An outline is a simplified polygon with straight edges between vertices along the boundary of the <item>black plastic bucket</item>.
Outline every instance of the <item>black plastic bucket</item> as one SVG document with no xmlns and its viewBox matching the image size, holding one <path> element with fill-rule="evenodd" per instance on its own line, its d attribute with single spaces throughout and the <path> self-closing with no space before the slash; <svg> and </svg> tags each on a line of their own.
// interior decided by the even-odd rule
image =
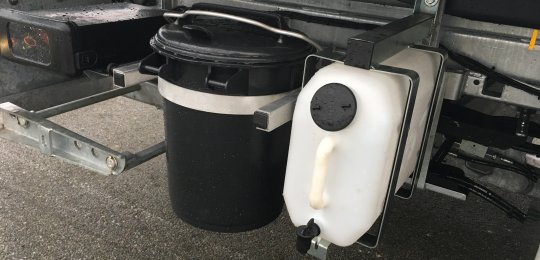
<svg viewBox="0 0 540 260">
<path fill-rule="evenodd" d="M 159 88 L 164 100 L 165 124 L 170 197 L 174 211 L 184 221 L 194 226 L 209 230 L 223 232 L 237 232 L 251 230 L 268 224 L 280 214 L 283 206 L 282 192 L 290 134 L 290 122 L 271 132 L 257 130 L 253 122 L 253 114 L 258 104 L 263 105 L 265 99 L 272 100 L 281 95 L 300 87 L 305 57 L 313 51 L 312 47 L 303 41 L 270 33 L 254 26 L 223 19 L 197 17 L 183 20 L 163 26 L 150 42 L 155 52 L 166 60 L 159 70 Z M 283 27 L 280 17 L 272 14 L 208 5 L 198 5 L 199 9 L 211 9 L 245 16 L 278 26 Z"/>
</svg>

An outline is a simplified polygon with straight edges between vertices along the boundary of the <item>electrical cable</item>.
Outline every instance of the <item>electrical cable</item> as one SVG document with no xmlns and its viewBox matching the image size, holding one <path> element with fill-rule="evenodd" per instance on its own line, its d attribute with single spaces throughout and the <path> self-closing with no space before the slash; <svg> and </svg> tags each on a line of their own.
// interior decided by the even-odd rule
<svg viewBox="0 0 540 260">
<path fill-rule="evenodd" d="M 522 170 L 523 171 L 528 172 L 532 175 L 537 176 L 535 177 L 540 177 L 540 175 L 536 169 L 535 167 L 525 164 L 519 162 L 512 159 L 513 158 L 506 157 L 497 153 L 493 153 L 495 154 L 486 154 L 496 158 L 497 158 L 502 161 L 501 162 L 517 168 Z"/>
<path fill-rule="evenodd" d="M 517 145 L 514 145 L 510 148 L 512 148 L 519 151 L 534 155 L 540 156 L 540 152 L 537 145 L 527 142 Z"/>
<path fill-rule="evenodd" d="M 458 177 L 447 175 L 441 175 L 445 178 L 453 181 L 460 186 L 474 193 L 497 207 L 504 211 L 510 218 L 514 218 L 520 222 L 524 222 L 528 216 L 517 208 L 492 191 L 485 187 L 465 177 Z"/>
<path fill-rule="evenodd" d="M 453 153 L 450 155 L 454 155 L 457 158 L 467 161 L 487 166 L 489 166 L 514 172 L 521 175 L 525 177 L 531 181 L 536 182 L 538 181 L 538 175 L 528 169 L 526 170 L 516 166 L 510 165 L 506 165 L 491 161 L 486 160 L 481 158 L 477 158 L 460 153 Z"/>
<path fill-rule="evenodd" d="M 489 189 L 462 175 L 464 175 L 462 170 L 456 167 L 432 161 L 430 167 L 430 172 L 450 181 L 462 188 L 477 195 L 488 202 L 492 204 L 506 213 L 508 217 L 513 218 L 523 223 L 529 216 L 523 212 Z"/>
</svg>

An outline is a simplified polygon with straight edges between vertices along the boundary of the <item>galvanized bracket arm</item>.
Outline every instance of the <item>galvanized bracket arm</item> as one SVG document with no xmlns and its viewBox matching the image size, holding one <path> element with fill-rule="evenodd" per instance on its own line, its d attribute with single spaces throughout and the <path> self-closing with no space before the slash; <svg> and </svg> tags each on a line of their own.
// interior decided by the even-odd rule
<svg viewBox="0 0 540 260">
<path fill-rule="evenodd" d="M 254 122 L 256 129 L 267 132 L 270 132 L 292 120 L 294 110 L 297 98 L 300 92 L 300 88 L 296 91 L 294 91 L 287 95 L 277 100 L 258 109 L 254 114 Z"/>
<path fill-rule="evenodd" d="M 346 65 L 357 67 L 365 69 L 370 69 L 393 55 L 410 46 L 420 44 L 435 47 L 438 45 L 440 25 L 444 9 L 445 0 L 416 0 L 413 14 L 402 19 L 395 21 L 353 37 L 349 38 L 347 48 L 346 56 L 344 61 Z"/>
<path fill-rule="evenodd" d="M 454 100 L 460 99 L 463 95 L 476 97 L 495 101 L 523 108 L 532 109 L 540 109 L 540 101 L 537 96 L 522 90 L 502 84 L 501 92 L 497 94 L 495 93 L 489 93 L 485 91 L 486 80 L 486 76 L 476 72 L 470 71 L 464 72 L 446 72 L 445 79 L 445 99 Z"/>
<path fill-rule="evenodd" d="M 158 91 L 157 82 L 157 76 L 153 75 L 141 74 L 139 71 L 140 62 L 137 62 L 113 69 L 112 73 L 113 85 L 119 88 L 128 88 L 136 86 L 140 86 L 139 90 L 125 94 L 125 97 L 132 99 L 161 108 L 163 105 L 163 101 L 161 96 Z"/>
<path fill-rule="evenodd" d="M 11 103 L 4 103 L 0 105 L 0 137 L 12 141 L 36 148 L 46 155 L 57 157 L 104 175 L 115 175 L 144 162 L 164 152 L 165 147 L 163 142 L 139 153 L 134 154 L 118 152 L 56 124 L 32 112 L 23 109 Z"/>
<path fill-rule="evenodd" d="M 165 143 L 162 142 L 134 154 L 127 152 L 119 152 L 78 134 L 48 120 L 46 118 L 67 112 L 116 97 L 128 94 L 133 94 L 132 98 L 158 106 L 161 100 L 155 97 L 159 95 L 156 86 L 146 81 L 151 80 L 156 77 L 139 74 L 135 69 L 136 65 L 132 64 L 115 69 L 114 77 L 121 87 L 60 104 L 35 112 L 29 111 L 11 103 L 0 103 L 0 138 L 5 139 L 39 149 L 43 153 L 50 156 L 54 156 L 104 175 L 116 175 L 145 162 L 165 152 Z M 105 84 L 113 83 L 110 76 L 87 71 L 86 76 L 92 81 L 104 79 Z M 144 93 L 138 93 L 144 89 Z"/>
<path fill-rule="evenodd" d="M 346 57 L 344 61 L 346 65 L 370 70 L 369 69 L 401 51 L 402 50 L 425 39 L 429 34 L 434 17 L 433 15 L 427 14 L 417 13 L 372 30 L 350 38 L 348 42 Z"/>
<path fill-rule="evenodd" d="M 100 173 L 105 175 L 116 174 L 122 172 L 125 166 L 126 157 L 122 154 L 112 150 L 91 140 L 66 129 L 31 112 L 25 110 L 11 103 L 0 104 L 0 124 L 2 128 L 0 132 L 0 137 L 32 147 L 37 148 L 44 154 L 57 157 Z"/>
</svg>

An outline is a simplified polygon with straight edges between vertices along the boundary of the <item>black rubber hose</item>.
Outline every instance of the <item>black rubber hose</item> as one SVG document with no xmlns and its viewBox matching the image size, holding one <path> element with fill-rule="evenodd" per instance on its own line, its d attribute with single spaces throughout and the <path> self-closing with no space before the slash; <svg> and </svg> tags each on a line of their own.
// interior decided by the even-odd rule
<svg viewBox="0 0 540 260">
<path fill-rule="evenodd" d="M 462 170 L 453 166 L 443 164 L 432 161 L 430 167 L 430 172 L 455 183 L 460 187 L 472 192 L 505 212 L 509 217 L 514 218 L 520 222 L 524 222 L 527 217 L 527 215 L 498 195 L 492 191 L 485 187 L 462 175 L 464 174 Z"/>
<path fill-rule="evenodd" d="M 530 143 L 526 142 L 518 145 L 513 145 L 512 148 L 519 151 L 534 155 L 539 156 L 540 156 L 540 152 L 537 145 Z"/>
<path fill-rule="evenodd" d="M 454 180 L 461 186 L 468 189 L 472 192 L 486 200 L 502 210 L 510 217 L 515 219 L 521 222 L 525 221 L 527 217 L 525 213 L 522 212 L 518 209 L 512 205 L 508 203 L 497 195 L 489 191 L 487 192 L 477 188 L 476 185 L 467 183 L 465 182 L 461 182 Z"/>
<path fill-rule="evenodd" d="M 511 162 L 510 166 L 514 167 L 523 171 L 526 172 L 530 173 L 533 176 L 538 177 L 536 178 L 540 177 L 540 174 L 537 172 L 535 167 L 521 163 L 510 158 L 503 156 L 499 154 L 495 154 L 496 156 L 500 158 Z"/>
<path fill-rule="evenodd" d="M 538 181 L 538 177 L 537 174 L 531 171 L 522 169 L 518 167 L 510 165 L 506 165 L 486 160 L 480 158 L 476 158 L 466 155 L 459 153 L 455 153 L 456 157 L 463 160 L 483 165 L 511 171 L 521 175 L 525 177 L 531 181 L 536 182 Z"/>
<path fill-rule="evenodd" d="M 517 208 L 492 191 L 485 187 L 467 178 L 463 177 L 458 178 L 453 176 L 446 175 L 442 175 L 443 177 L 453 181 L 460 186 L 476 194 L 484 199 L 502 210 L 510 217 L 522 222 L 526 221 L 527 215 Z"/>
<path fill-rule="evenodd" d="M 492 116 L 464 106 L 448 100 L 444 100 L 443 105 L 441 110 L 441 114 L 457 121 L 484 128 L 495 129 L 500 132 L 512 135 L 515 135 L 517 120 L 515 117 L 499 116 Z M 529 131 L 527 135 L 540 138 L 540 124 L 533 122 L 529 122 Z"/>
</svg>

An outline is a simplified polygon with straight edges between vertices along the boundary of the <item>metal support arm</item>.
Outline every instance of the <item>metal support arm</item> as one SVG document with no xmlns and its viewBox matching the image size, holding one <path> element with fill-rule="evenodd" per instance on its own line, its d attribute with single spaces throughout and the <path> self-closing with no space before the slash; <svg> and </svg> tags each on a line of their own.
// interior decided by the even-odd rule
<svg viewBox="0 0 540 260">
<path fill-rule="evenodd" d="M 96 89 L 90 93 L 96 93 L 98 89 L 110 89 L 75 100 L 65 97 L 63 103 L 58 105 L 58 102 L 48 102 L 50 107 L 34 112 L 30 111 L 8 102 L 0 104 L 0 138 L 5 139 L 39 149 L 43 153 L 50 156 L 54 156 L 104 175 L 116 175 L 143 163 L 165 152 L 165 143 L 161 142 L 137 153 L 119 152 L 76 133 L 46 119 L 47 118 L 123 95 L 130 94 L 131 98 L 160 107 L 161 100 L 157 98 L 159 94 L 156 85 L 145 81 L 155 77 L 146 77 L 133 71 L 132 64 L 115 69 L 115 73 L 121 73 L 123 82 L 127 84 L 120 88 L 114 88 L 112 76 L 90 73 L 86 73 L 87 78 L 74 81 L 71 87 L 75 88 L 92 86 Z M 97 84 L 78 84 L 81 82 L 88 82 Z"/>
<path fill-rule="evenodd" d="M 352 37 L 348 40 L 347 53 L 344 61 L 346 65 L 357 67 L 365 69 L 369 69 L 374 65 L 376 65 L 399 52 L 407 47 L 419 42 L 428 36 L 434 19 L 433 15 L 418 13 L 393 22 L 362 34 Z"/>
<path fill-rule="evenodd" d="M 284 124 L 292 120 L 294 109 L 296 102 L 298 96 L 300 92 L 300 88 L 298 91 L 295 91 L 277 100 L 258 109 L 254 114 L 254 122 L 257 129 L 263 131 L 270 132 Z"/>
<path fill-rule="evenodd" d="M 58 157 L 72 163 L 83 167 L 104 175 L 114 175 L 119 174 L 142 163 L 151 159 L 165 151 L 163 143 L 153 146 L 138 153 L 133 154 L 129 153 L 121 153 L 78 134 L 33 113 L 10 103 L 4 103 L 0 105 L 0 137 L 12 141 L 36 148 L 46 155 Z"/>
<path fill-rule="evenodd" d="M 140 85 L 135 85 L 130 87 L 115 89 L 97 94 L 80 99 L 38 111 L 36 115 L 46 118 L 61 114 L 67 112 L 90 105 L 97 103 L 116 97 L 135 91 L 140 90 Z"/>
</svg>

